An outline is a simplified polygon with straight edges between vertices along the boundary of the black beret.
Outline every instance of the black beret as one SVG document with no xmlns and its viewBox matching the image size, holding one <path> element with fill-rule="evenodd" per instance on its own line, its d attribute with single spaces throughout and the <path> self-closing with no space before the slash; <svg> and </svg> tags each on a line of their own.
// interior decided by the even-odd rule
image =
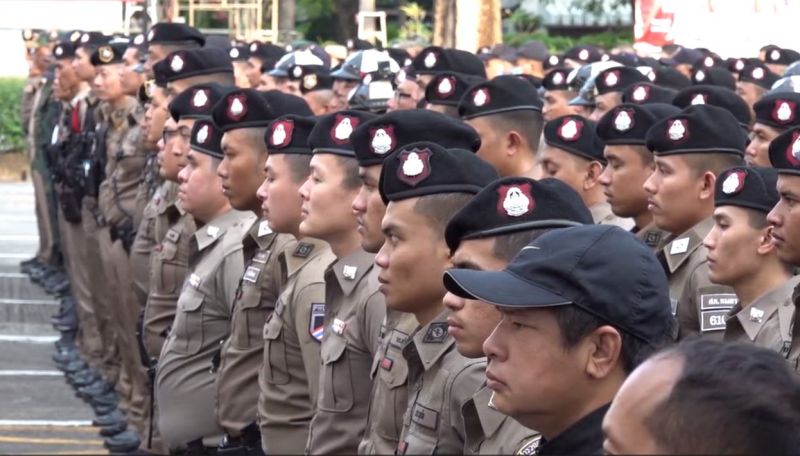
<svg viewBox="0 0 800 456">
<path fill-rule="evenodd" d="M 228 54 L 232 62 L 233 61 L 247 61 L 250 56 L 250 51 L 248 45 L 237 45 L 232 47 L 228 50 Z"/>
<path fill-rule="evenodd" d="M 728 153 L 743 156 L 746 145 L 746 136 L 737 120 L 728 110 L 712 105 L 693 105 L 688 107 L 675 116 L 660 120 L 647 133 L 647 147 L 657 156 L 681 154 L 714 153 Z"/>
<path fill-rule="evenodd" d="M 772 127 L 780 131 L 796 126 L 800 126 L 800 93 L 790 92 L 768 93 L 754 104 L 753 108 L 755 112 L 756 122 Z"/>
<path fill-rule="evenodd" d="M 465 193 L 476 194 L 487 185 L 498 177 L 496 170 L 488 163 L 476 156 L 473 152 L 462 149 L 448 149 L 431 142 L 415 142 L 398 149 L 386 158 L 381 173 L 379 188 L 384 203 L 428 195 L 447 193 Z"/>
<path fill-rule="evenodd" d="M 546 90 L 550 91 L 565 90 L 572 90 L 569 86 L 568 81 L 568 77 L 572 69 L 565 67 L 555 67 L 548 72 L 543 79 L 542 86 Z"/>
<path fill-rule="evenodd" d="M 168 22 L 161 22 L 153 25 L 147 33 L 147 38 L 148 44 L 173 44 L 191 42 L 195 42 L 199 47 L 204 45 L 206 40 L 205 35 L 196 29 L 188 25 L 182 23 Z"/>
<path fill-rule="evenodd" d="M 587 160 L 607 163 L 604 154 L 604 144 L 596 132 L 595 124 L 581 116 L 575 115 L 567 115 L 551 120 L 545 124 L 544 135 L 544 140 L 549 146 L 564 150 Z"/>
<path fill-rule="evenodd" d="M 563 57 L 555 54 L 551 54 L 543 63 L 543 69 L 546 71 L 563 65 Z"/>
<path fill-rule="evenodd" d="M 526 81 L 538 89 L 542 87 L 543 78 L 542 78 L 528 74 L 516 74 L 515 76 Z"/>
<path fill-rule="evenodd" d="M 624 67 L 617 67 L 609 68 L 598 73 L 595 79 L 596 94 L 600 95 L 613 92 L 622 92 L 632 84 L 644 82 L 649 82 L 649 79 L 636 68 Z"/>
<path fill-rule="evenodd" d="M 724 68 L 714 67 L 700 67 L 694 69 L 692 75 L 692 83 L 695 85 L 711 85 L 723 87 L 732 90 L 736 90 L 736 79 L 732 73 Z"/>
<path fill-rule="evenodd" d="M 779 195 L 776 188 L 778 173 L 774 168 L 736 166 L 722 172 L 716 182 L 715 189 L 715 207 L 729 205 L 761 211 L 767 213 L 778 203 Z"/>
<path fill-rule="evenodd" d="M 273 121 L 265 134 L 265 141 L 270 154 L 294 154 L 311 155 L 312 151 L 309 142 L 309 137 L 316 123 L 316 119 L 312 117 L 303 116 L 292 114 L 288 114 L 279 117 Z"/>
<path fill-rule="evenodd" d="M 747 65 L 739 74 L 739 82 L 748 82 L 753 83 L 763 88 L 768 89 L 781 77 L 768 69 L 768 67 L 762 63 L 756 63 L 758 64 Z"/>
<path fill-rule="evenodd" d="M 84 32 L 79 39 L 76 44 L 76 48 L 85 47 L 90 49 L 94 49 L 102 45 L 109 43 L 112 37 L 103 34 L 99 32 Z"/>
<path fill-rule="evenodd" d="M 681 109 L 671 104 L 663 103 L 648 103 L 641 106 L 655 116 L 659 120 L 674 116 L 680 113 Z"/>
<path fill-rule="evenodd" d="M 300 80 L 300 92 L 304 94 L 315 91 L 322 90 L 332 89 L 333 85 L 333 79 L 330 75 L 329 71 L 320 65 L 309 65 L 305 66 L 296 66 L 290 67 L 288 72 L 290 80 Z"/>
<path fill-rule="evenodd" d="M 165 71 L 167 71 L 167 82 L 171 82 L 196 76 L 220 73 L 233 73 L 233 69 L 231 61 L 228 55 L 224 50 L 216 48 L 201 48 L 197 49 L 183 50 L 176 51 L 168 55 L 164 60 L 166 63 Z"/>
<path fill-rule="evenodd" d="M 579 45 L 571 48 L 564 53 L 564 58 L 584 63 L 593 63 L 601 60 L 603 54 L 597 47 L 589 45 Z"/>
<path fill-rule="evenodd" d="M 434 76 L 432 80 L 425 89 L 425 100 L 431 104 L 457 107 L 464 93 L 471 87 L 481 82 L 485 81 L 485 78 L 452 72 L 444 72 Z"/>
<path fill-rule="evenodd" d="M 739 95 L 732 91 L 719 86 L 701 85 L 697 85 L 682 90 L 674 97 L 673 104 L 679 108 L 684 109 L 689 106 L 705 104 L 720 107 L 730 112 L 745 129 L 749 128 L 751 117 L 750 109 L 747 104 Z"/>
<path fill-rule="evenodd" d="M 360 166 L 370 166 L 382 164 L 384 159 L 398 148 L 410 143 L 420 141 L 426 141 L 435 143 L 446 148 L 456 148 L 468 150 L 475 152 L 480 148 L 481 140 L 477 132 L 465 122 L 437 112 L 421 109 L 394 111 L 362 123 L 353 132 L 351 136 L 352 145 Z"/>
<path fill-rule="evenodd" d="M 223 133 L 215 125 L 210 119 L 200 119 L 195 122 L 191 131 L 190 145 L 191 149 L 195 150 L 201 153 L 220 159 L 224 157 L 221 145 L 221 141 Z"/>
<path fill-rule="evenodd" d="M 767 51 L 764 58 L 766 63 L 784 65 L 788 65 L 796 61 L 800 60 L 800 53 L 791 49 L 788 49 L 776 47 Z"/>
<path fill-rule="evenodd" d="M 703 58 L 703 53 L 697 50 L 691 48 L 681 47 L 678 51 L 669 58 L 665 60 L 671 64 L 688 64 L 693 65 L 699 60 Z"/>
<path fill-rule="evenodd" d="M 412 60 L 409 53 L 405 49 L 399 48 L 387 48 L 385 50 L 393 60 L 394 60 L 402 67 L 404 67 L 412 64 Z"/>
<path fill-rule="evenodd" d="M 422 50 L 413 60 L 411 65 L 415 70 L 416 74 L 436 74 L 447 71 L 468 74 L 486 78 L 485 68 L 480 59 L 475 55 L 469 52 L 456 49 L 443 48 L 435 46 L 431 46 Z"/>
<path fill-rule="evenodd" d="M 206 83 L 193 86 L 183 91 L 172 99 L 169 105 L 169 110 L 171 117 L 177 122 L 180 118 L 189 119 L 194 119 L 211 118 L 213 110 L 216 105 L 226 92 L 230 89 L 216 83 Z"/>
<path fill-rule="evenodd" d="M 258 58 L 262 60 L 271 60 L 276 61 L 286 54 L 285 48 L 269 43 L 263 43 L 259 41 L 254 41 L 249 44 L 249 50 L 250 56 Z"/>
<path fill-rule="evenodd" d="M 166 88 L 167 84 L 167 78 L 170 73 L 167 62 L 163 59 L 153 64 L 152 70 L 153 72 L 153 77 L 155 84 L 159 87 Z"/>
<path fill-rule="evenodd" d="M 534 41 L 530 41 L 520 46 L 515 53 L 515 57 L 543 62 L 549 57 L 549 52 L 545 44 L 540 41 Z M 502 55 L 504 53 L 499 51 L 498 55 Z"/>
<path fill-rule="evenodd" d="M 277 115 L 288 114 L 294 114 L 302 116 L 313 116 L 313 113 L 304 98 L 294 95 L 282 92 L 278 90 L 268 90 L 270 91 L 261 92 L 271 107 L 271 111 Z"/>
<path fill-rule="evenodd" d="M 622 96 L 622 101 L 626 103 L 646 104 L 659 103 L 672 103 L 677 93 L 677 91 L 648 82 L 642 82 L 633 84 L 626 88 Z"/>
<path fill-rule="evenodd" d="M 76 47 L 72 42 L 68 41 L 60 41 L 54 46 L 53 51 L 53 55 L 56 60 L 70 60 L 74 58 L 75 54 Z"/>
<path fill-rule="evenodd" d="M 490 115 L 522 110 L 541 111 L 543 103 L 539 97 L 537 89 L 529 83 L 513 75 L 500 75 L 488 81 L 479 83 L 468 89 L 461 99 L 458 106 L 459 114 L 462 118 L 467 119 Z"/>
<path fill-rule="evenodd" d="M 103 45 L 97 48 L 91 55 L 90 59 L 93 66 L 99 66 L 117 64 L 123 63 L 122 57 L 127 47 L 127 43 L 113 43 L 111 44 Z"/>
<path fill-rule="evenodd" d="M 691 80 L 682 73 L 675 69 L 670 67 L 662 67 L 654 69 L 652 82 L 660 86 L 678 90 L 691 86 Z"/>
<path fill-rule="evenodd" d="M 782 133 L 771 141 L 769 147 L 769 156 L 771 165 L 781 174 L 790 174 L 800 176 L 800 127 L 794 127 Z"/>
<path fill-rule="evenodd" d="M 213 120 L 221 131 L 225 132 L 236 129 L 247 128 L 258 128 L 267 127 L 280 113 L 273 108 L 263 93 L 253 89 L 247 89 L 237 88 L 226 93 L 212 108 L 212 114 Z"/>
<path fill-rule="evenodd" d="M 646 145 L 645 139 L 649 128 L 657 122 L 658 118 L 643 106 L 634 104 L 623 104 L 615 107 L 604 114 L 598 122 L 596 128 L 598 136 L 608 145 Z"/>
<path fill-rule="evenodd" d="M 376 115 L 365 111 L 351 110 L 346 110 L 325 115 L 319 118 L 309 138 L 309 143 L 312 148 L 313 153 L 330 153 L 355 158 L 354 146 L 351 141 L 351 134 L 360 124 L 376 118 Z"/>
<path fill-rule="evenodd" d="M 482 190 L 451 218 L 445 230 L 445 239 L 451 251 L 455 251 L 463 240 L 498 236 L 523 231 L 560 228 L 594 223 L 591 213 L 578 193 L 562 181 L 552 178 L 537 180 L 521 177 L 505 177 L 492 182 Z"/>
</svg>

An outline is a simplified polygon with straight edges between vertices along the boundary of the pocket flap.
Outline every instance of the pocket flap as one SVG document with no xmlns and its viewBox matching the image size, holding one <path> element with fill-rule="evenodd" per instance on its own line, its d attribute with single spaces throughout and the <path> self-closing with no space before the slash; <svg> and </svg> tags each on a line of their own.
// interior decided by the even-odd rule
<svg viewBox="0 0 800 456">
<path fill-rule="evenodd" d="M 341 358 L 344 353 L 347 346 L 347 343 L 345 339 L 335 334 L 330 334 L 327 339 L 322 343 L 321 350 L 321 357 L 323 364 L 330 364 L 335 362 Z"/>
<path fill-rule="evenodd" d="M 186 288 L 179 298 L 178 307 L 181 311 L 190 312 L 196 312 L 201 306 L 205 297 L 202 292 L 187 284 Z"/>
</svg>

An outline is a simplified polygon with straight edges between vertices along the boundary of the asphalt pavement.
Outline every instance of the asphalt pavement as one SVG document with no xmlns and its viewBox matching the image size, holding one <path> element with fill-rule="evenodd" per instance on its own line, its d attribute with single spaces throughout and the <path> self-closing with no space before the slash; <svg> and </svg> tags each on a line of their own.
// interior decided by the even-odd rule
<svg viewBox="0 0 800 456">
<path fill-rule="evenodd" d="M 58 302 L 19 272 L 19 262 L 34 256 L 38 243 L 32 184 L 28 182 L 0 184 L 0 454 L 72 454 L 107 454 L 102 439 L 91 425 L 93 410 L 77 397 L 51 359 L 58 334 L 49 323 L 50 316 L 58 311 Z"/>
</svg>

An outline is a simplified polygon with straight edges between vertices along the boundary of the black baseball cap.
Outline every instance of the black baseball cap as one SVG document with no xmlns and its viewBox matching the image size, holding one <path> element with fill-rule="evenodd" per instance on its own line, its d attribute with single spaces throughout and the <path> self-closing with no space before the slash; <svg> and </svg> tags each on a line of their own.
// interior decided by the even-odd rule
<svg viewBox="0 0 800 456">
<path fill-rule="evenodd" d="M 736 166 L 721 172 L 716 182 L 715 197 L 715 207 L 728 205 L 751 209 L 767 213 L 777 204 L 780 197 L 776 189 L 778 172 L 775 168 Z"/>
<path fill-rule="evenodd" d="M 537 180 L 521 177 L 504 177 L 491 183 L 482 190 L 449 220 L 445 233 L 445 239 L 451 251 L 455 251 L 463 240 L 491 237 L 524 231 L 560 228 L 594 223 L 591 213 L 586 206 L 578 193 L 562 181 L 552 178 Z"/>
<path fill-rule="evenodd" d="M 511 309 L 553 308 L 568 305 L 574 305 L 616 328 L 649 344 L 658 345 L 670 337 L 672 325 L 668 280 L 662 267 L 652 250 L 629 232 L 612 225 L 586 225 L 553 230 L 543 234 L 523 249 L 503 271 L 481 271 L 466 269 L 451 269 L 445 273 L 444 284 L 448 291 L 465 298 L 481 300 L 500 307 Z"/>
</svg>

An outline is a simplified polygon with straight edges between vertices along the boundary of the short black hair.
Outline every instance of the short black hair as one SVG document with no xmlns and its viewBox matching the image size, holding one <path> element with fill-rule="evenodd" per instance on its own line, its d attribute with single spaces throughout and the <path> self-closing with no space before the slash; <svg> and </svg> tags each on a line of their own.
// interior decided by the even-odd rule
<svg viewBox="0 0 800 456">
<path fill-rule="evenodd" d="M 346 189 L 350 190 L 360 188 L 362 181 L 358 173 L 358 164 L 357 159 L 333 154 L 338 164 L 342 169 L 344 173 L 343 184 Z"/>
<path fill-rule="evenodd" d="M 697 154 L 687 154 L 683 156 L 693 172 L 695 177 L 699 177 L 706 172 L 711 172 L 718 176 L 723 171 L 731 167 L 744 165 L 744 161 L 743 156 L 727 153 L 701 153 Z"/>
<path fill-rule="evenodd" d="M 425 217 L 433 223 L 434 230 L 444 239 L 445 228 L 452 217 L 470 201 L 474 195 L 466 193 L 443 193 L 422 196 L 418 198 L 414 206 L 414 211 L 419 214 Z"/>
<path fill-rule="evenodd" d="M 283 154 L 286 160 L 289 170 L 291 178 L 294 183 L 301 183 L 307 179 L 310 173 L 310 165 L 311 155 L 305 154 Z"/>
<path fill-rule="evenodd" d="M 509 262 L 525 247 L 541 235 L 548 231 L 548 229 L 532 229 L 503 234 L 494 237 L 493 255 L 498 259 Z"/>
<path fill-rule="evenodd" d="M 531 110 L 518 110 L 486 116 L 494 129 L 498 131 L 506 133 L 511 131 L 515 131 L 523 137 L 533 151 L 538 150 L 539 144 L 541 138 L 544 125 L 542 114 L 540 112 Z"/>
<path fill-rule="evenodd" d="M 750 343 L 717 342 L 706 339 L 691 339 L 667 350 L 662 356 L 683 359 L 682 370 L 669 395 L 646 420 L 645 424 L 661 448 L 672 454 L 795 454 L 800 446 L 800 381 L 784 359 L 777 353 Z"/>
<path fill-rule="evenodd" d="M 562 339 L 563 346 L 567 349 L 575 347 L 581 340 L 599 327 L 608 325 L 614 327 L 614 325 L 604 321 L 575 305 L 567 305 L 554 308 Z M 621 350 L 620 357 L 624 371 L 627 375 L 654 353 L 671 342 L 672 331 L 670 327 L 664 334 L 664 338 L 660 341 L 646 342 L 615 326 L 621 337 Z"/>
</svg>

